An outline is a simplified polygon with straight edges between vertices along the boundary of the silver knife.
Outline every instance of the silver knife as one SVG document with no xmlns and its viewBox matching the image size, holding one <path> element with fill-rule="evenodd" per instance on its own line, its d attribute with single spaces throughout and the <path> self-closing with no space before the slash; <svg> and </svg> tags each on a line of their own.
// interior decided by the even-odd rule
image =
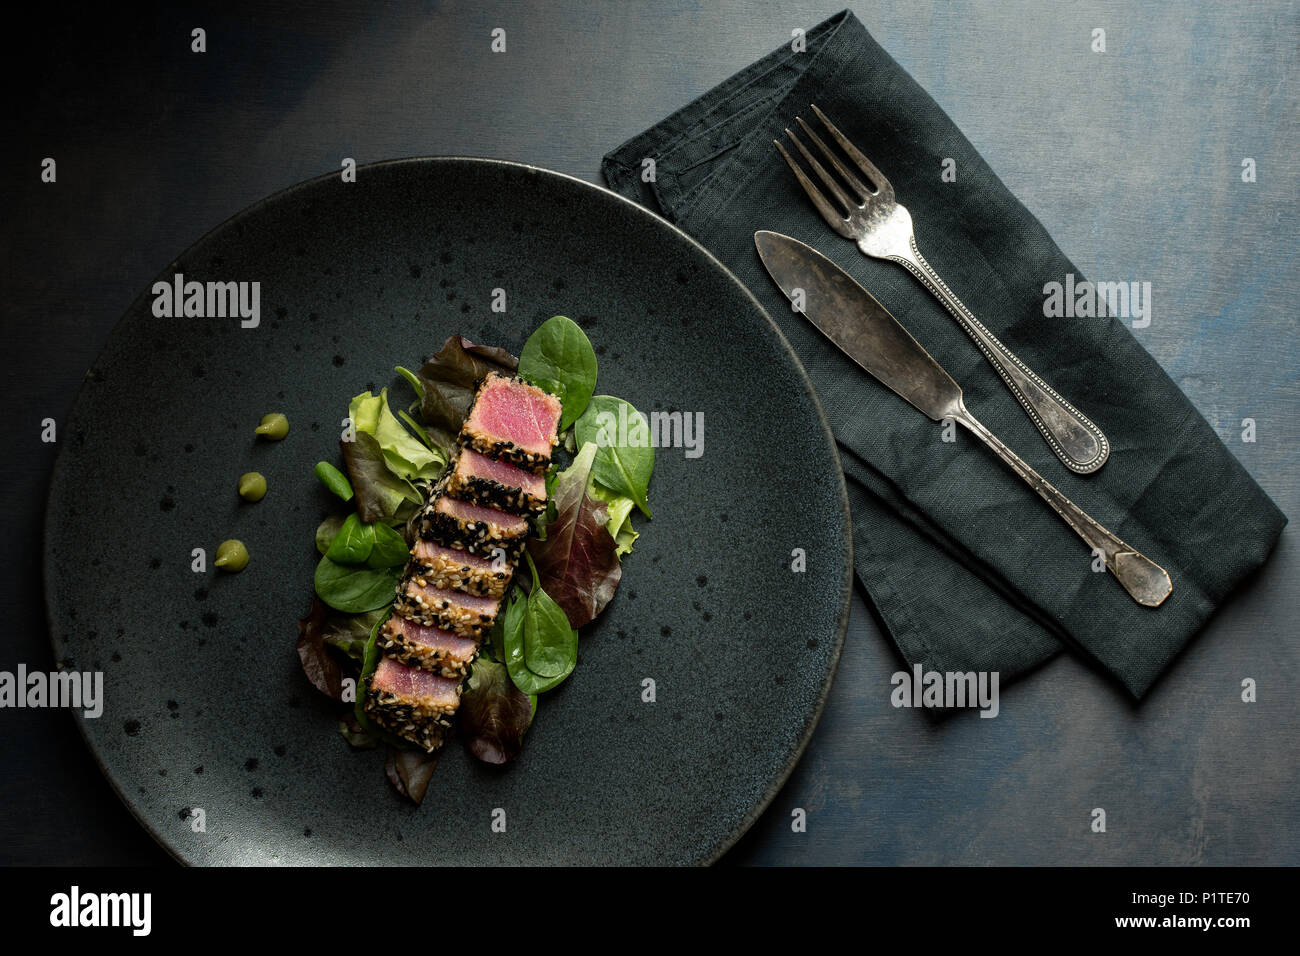
<svg viewBox="0 0 1300 956">
<path fill-rule="evenodd" d="M 966 410 L 961 388 L 882 305 L 838 266 L 810 247 L 790 237 L 764 230 L 755 233 L 756 248 L 767 270 L 798 311 L 854 361 L 892 391 L 933 420 L 953 419 L 975 434 L 1038 493 L 1095 552 L 1102 554 L 1106 566 L 1135 601 L 1149 607 L 1159 606 L 1173 590 L 1168 572 L 1102 526 L 1042 477 Z"/>
</svg>

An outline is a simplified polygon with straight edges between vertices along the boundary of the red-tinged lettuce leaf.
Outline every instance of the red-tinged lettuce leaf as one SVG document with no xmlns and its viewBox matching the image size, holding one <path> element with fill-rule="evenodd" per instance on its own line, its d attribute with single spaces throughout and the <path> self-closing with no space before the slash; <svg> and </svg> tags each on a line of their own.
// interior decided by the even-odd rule
<svg viewBox="0 0 1300 956">
<path fill-rule="evenodd" d="M 382 608 L 359 614 L 329 613 L 321 629 L 321 634 L 323 641 L 358 662 L 362 662 L 368 637 L 375 624 L 384 613 Z"/>
<path fill-rule="evenodd" d="M 421 803 L 441 752 L 427 753 L 422 750 L 400 750 L 390 747 L 387 754 L 385 769 L 389 780 L 400 795 L 410 800 L 417 805 Z"/>
<path fill-rule="evenodd" d="M 516 687 L 510 678 L 505 665 L 481 655 L 476 659 L 462 695 L 457 720 L 457 732 L 472 755 L 481 761 L 492 764 L 503 764 L 515 758 L 521 751 L 524 733 L 532 721 L 533 710 L 530 698 Z"/>
<path fill-rule="evenodd" d="M 343 671 L 339 661 L 331 652 L 324 638 L 329 611 L 325 604 L 318 597 L 313 596 L 311 608 L 307 616 L 298 621 L 299 635 L 296 646 L 303 670 L 309 681 L 320 691 L 333 699 L 341 701 L 343 696 Z"/>
<path fill-rule="evenodd" d="M 354 490 L 358 516 L 366 525 L 379 521 L 390 522 L 399 517 L 405 517 L 403 509 L 414 508 L 422 502 L 422 496 L 411 483 L 393 474 L 386 465 L 382 449 L 374 436 L 358 430 L 353 441 L 339 441 L 351 485 Z"/>
<path fill-rule="evenodd" d="M 448 338 L 438 353 L 424 363 L 416 375 L 423 387 L 421 414 L 430 438 L 445 449 L 451 445 L 464 422 L 473 399 L 476 384 L 488 373 L 494 371 L 513 375 L 518 367 L 518 359 L 504 349 L 473 344 L 462 336 L 453 335 Z"/>
<path fill-rule="evenodd" d="M 338 729 L 340 733 L 353 749 L 374 749 L 379 743 L 378 738 L 362 727 L 350 709 L 343 719 L 339 721 Z"/>
<path fill-rule="evenodd" d="M 554 489 L 555 519 L 547 525 L 545 540 L 534 538 L 529 543 L 529 550 L 536 565 L 542 588 L 564 611 L 572 627 L 577 630 L 596 617 L 612 599 L 621 576 L 616 542 L 606 526 L 608 515 L 606 504 L 590 495 L 592 465 L 597 447 L 593 442 L 582 447 L 571 466 L 557 476 Z"/>
</svg>

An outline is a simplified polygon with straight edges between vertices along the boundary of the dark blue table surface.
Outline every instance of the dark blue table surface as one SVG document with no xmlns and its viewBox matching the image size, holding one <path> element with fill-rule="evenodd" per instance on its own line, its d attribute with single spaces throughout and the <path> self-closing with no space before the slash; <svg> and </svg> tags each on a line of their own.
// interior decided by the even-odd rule
<svg viewBox="0 0 1300 956">
<path fill-rule="evenodd" d="M 8 546 L 0 550 L 0 604 L 7 614 L 0 669 L 51 667 L 40 583 L 41 515 L 54 449 L 39 440 L 42 418 L 64 419 L 78 384 L 117 318 L 159 269 L 211 227 L 271 192 L 355 160 L 442 153 L 524 160 L 597 182 L 600 155 L 840 7 L 836 2 L 497 3 L 390 8 L 316 3 L 296 9 L 117 12 L 105 23 L 44 10 L 12 25 L 0 232 L 4 246 L 5 415 L 0 490 Z M 1294 76 L 1300 15 L 1293 3 L 974 2 L 853 5 L 861 21 L 940 103 L 1088 277 L 1152 282 L 1153 322 L 1136 334 L 1280 507 L 1293 516 L 1300 500 L 1296 346 L 1298 117 Z M 1004 691 L 997 720 L 966 715 L 941 723 L 889 705 L 889 676 L 901 662 L 859 598 L 823 722 L 789 784 L 727 859 L 743 863 L 1295 864 L 1299 861 L 1297 554 L 1289 531 L 1268 565 L 1205 629 L 1140 706 L 1079 659 L 1063 655 Z M 0 863 L 160 863 L 168 860 L 111 793 L 65 712 L 0 711 Z M 57 158 L 58 184 L 39 182 L 40 160 Z M 191 28 L 207 30 L 207 53 L 190 52 Z M 1107 809 L 1107 833 L 1089 831 L 1094 807 Z M 1243 678 L 1258 682 L 1258 702 L 1240 700 Z M 490 32 L 505 29 L 507 52 L 492 54 Z M 792 832 L 793 809 L 807 810 L 807 832 Z M 1242 182 L 1243 159 L 1255 160 L 1256 182 Z M 1090 49 L 1096 28 L 1106 30 L 1106 52 Z M 1243 419 L 1255 420 L 1256 441 L 1242 442 Z"/>
</svg>

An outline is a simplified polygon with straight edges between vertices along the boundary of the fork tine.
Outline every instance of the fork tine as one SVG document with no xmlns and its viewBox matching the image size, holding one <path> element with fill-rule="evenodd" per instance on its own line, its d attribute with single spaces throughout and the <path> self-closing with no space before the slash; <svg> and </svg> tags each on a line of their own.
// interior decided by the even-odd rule
<svg viewBox="0 0 1300 956">
<path fill-rule="evenodd" d="M 824 156 L 840 175 L 844 181 L 857 195 L 857 202 L 852 205 L 861 205 L 874 193 L 858 179 L 838 157 L 823 142 L 801 117 L 796 116 L 796 121 Z"/>
<path fill-rule="evenodd" d="M 788 128 L 784 130 L 788 137 L 834 197 L 839 201 L 846 215 L 860 204 L 856 201 L 851 199 L 834 179 L 803 144 L 801 140 Z"/>
<path fill-rule="evenodd" d="M 878 191 L 892 196 L 893 190 L 888 180 L 829 119 L 815 104 L 810 104 L 811 108 L 845 152 L 872 181 Z"/>
<path fill-rule="evenodd" d="M 800 166 L 796 163 L 780 141 L 773 139 L 774 144 L 794 173 L 798 181 L 825 221 L 832 229 L 845 238 L 854 238 L 843 215 L 834 208 Z"/>
</svg>

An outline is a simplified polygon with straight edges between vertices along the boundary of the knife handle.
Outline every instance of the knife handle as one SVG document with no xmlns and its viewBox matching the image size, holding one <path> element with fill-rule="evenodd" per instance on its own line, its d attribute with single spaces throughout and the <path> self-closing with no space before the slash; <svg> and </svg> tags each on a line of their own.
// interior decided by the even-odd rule
<svg viewBox="0 0 1300 956">
<path fill-rule="evenodd" d="M 962 406 L 954 417 L 992 449 L 1054 509 L 1091 548 L 1102 552 L 1106 566 L 1135 601 L 1149 607 L 1159 606 L 1172 592 L 1171 579 L 1166 571 L 1106 529 L 1035 471 Z"/>
<path fill-rule="evenodd" d="M 1081 412 L 1064 399 L 987 329 L 950 289 L 921 253 L 912 235 L 907 251 L 888 256 L 909 270 L 945 307 L 973 340 L 1035 424 L 1061 462 L 1076 473 L 1089 474 L 1101 468 L 1108 458 L 1111 449 L 1103 432 Z"/>
</svg>

